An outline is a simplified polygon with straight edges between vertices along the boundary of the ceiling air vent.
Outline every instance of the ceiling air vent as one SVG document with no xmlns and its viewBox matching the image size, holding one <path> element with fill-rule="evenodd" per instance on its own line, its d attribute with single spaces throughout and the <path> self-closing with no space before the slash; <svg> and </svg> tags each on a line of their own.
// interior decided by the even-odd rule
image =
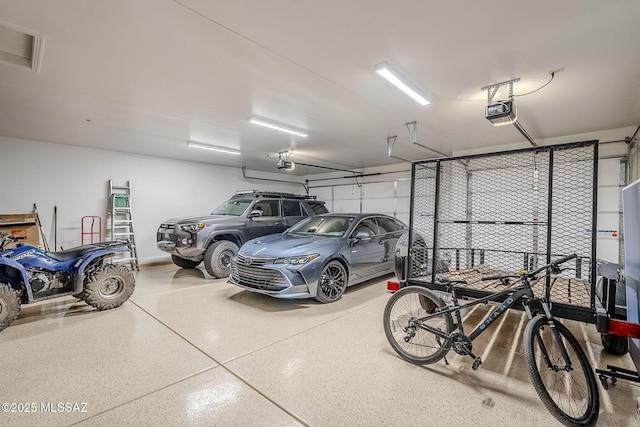
<svg viewBox="0 0 640 427">
<path fill-rule="evenodd" d="M 42 55 L 42 49 L 44 41 L 44 36 L 38 33 L 15 25 L 0 21 L 0 63 L 5 63 L 30 69 L 39 72 Z"/>
</svg>

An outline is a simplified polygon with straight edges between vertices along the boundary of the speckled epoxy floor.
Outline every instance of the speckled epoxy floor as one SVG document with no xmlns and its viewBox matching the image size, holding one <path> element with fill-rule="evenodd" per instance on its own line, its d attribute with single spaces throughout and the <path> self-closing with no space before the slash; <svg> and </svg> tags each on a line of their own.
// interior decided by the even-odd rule
<svg viewBox="0 0 640 427">
<path fill-rule="evenodd" d="M 0 414 L 1 426 L 126 425 L 280 426 L 299 425 L 326 426 L 435 426 L 458 425 L 489 426 L 545 426 L 558 424 L 546 410 L 530 384 L 521 352 L 521 329 L 527 318 L 520 312 L 510 311 L 497 326 L 474 343 L 474 349 L 485 361 L 478 371 L 471 370 L 471 360 L 450 352 L 448 362 L 418 367 L 399 359 L 387 343 L 382 326 L 382 313 L 389 296 L 384 285 L 389 277 L 351 287 L 340 301 L 325 306 L 312 300 L 291 301 L 274 299 L 244 291 L 221 280 L 213 280 L 200 269 L 182 270 L 170 264 L 143 267 L 136 275 L 138 285 L 131 299 L 118 309 L 100 312 L 70 298 L 23 306 L 20 317 L 0 335 L 1 384 L 0 403 L 12 403 L 16 411 Z M 640 425 L 635 408 L 640 386 L 620 380 L 615 387 L 600 388 L 601 408 L 598 426 Z M 629 356 L 615 357 L 604 352 L 594 326 L 566 321 L 585 348 L 595 368 L 611 364 L 635 370 Z M 468 319 L 480 319 L 488 307 L 478 307 Z"/>
</svg>

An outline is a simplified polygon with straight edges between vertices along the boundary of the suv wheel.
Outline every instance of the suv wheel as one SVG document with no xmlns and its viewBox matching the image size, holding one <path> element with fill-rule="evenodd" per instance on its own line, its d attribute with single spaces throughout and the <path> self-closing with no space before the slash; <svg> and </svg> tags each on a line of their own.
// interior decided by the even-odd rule
<svg viewBox="0 0 640 427">
<path fill-rule="evenodd" d="M 172 254 L 172 260 L 175 265 L 182 268 L 188 269 L 192 269 L 196 267 L 200 264 L 201 261 L 195 261 L 183 258 L 177 256 Z"/>
<path fill-rule="evenodd" d="M 231 264 L 231 259 L 237 255 L 239 247 L 233 242 L 224 240 L 212 243 L 206 250 L 204 258 L 204 265 L 207 272 L 216 278 L 222 278 L 230 276 Z"/>
</svg>

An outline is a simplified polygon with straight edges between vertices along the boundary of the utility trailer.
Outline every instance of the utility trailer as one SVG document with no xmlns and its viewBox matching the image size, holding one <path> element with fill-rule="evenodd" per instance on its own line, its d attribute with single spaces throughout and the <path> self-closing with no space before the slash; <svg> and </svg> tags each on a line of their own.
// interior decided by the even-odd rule
<svg viewBox="0 0 640 427">
<path fill-rule="evenodd" d="M 622 340 L 640 333 L 640 326 L 626 321 L 626 307 L 616 304 L 616 295 L 625 285 L 618 275 L 619 268 L 596 259 L 598 166 L 598 140 L 580 142 L 492 153 L 418 161 L 412 163 L 412 171 L 409 233 L 397 246 L 395 261 L 398 283 L 389 282 L 390 291 L 408 285 L 423 286 L 438 292 L 445 292 L 445 287 L 437 278 L 462 279 L 467 283 L 457 285 L 457 296 L 464 298 L 482 298 L 494 292 L 499 281 L 483 281 L 481 277 L 514 274 L 522 270 L 533 270 L 563 256 L 577 254 L 574 261 L 564 264 L 562 273 L 540 280 L 534 287 L 534 294 L 547 297 L 552 304 L 553 316 L 594 324 L 602 335 L 605 348 L 611 350 Z M 614 371 L 609 367 L 604 374 L 627 379 L 628 372 Z"/>
<path fill-rule="evenodd" d="M 480 281 L 483 276 L 513 273 L 523 269 L 531 270 L 562 256 L 577 253 L 572 270 L 565 270 L 553 284 L 550 278 L 533 291 L 545 294 L 553 304 L 554 316 L 596 324 L 596 223 L 598 148 L 597 140 L 501 152 L 413 162 L 409 236 L 406 257 L 401 263 L 399 279 L 407 284 L 424 286 L 441 292 L 445 288 L 437 282 L 436 276 L 454 277 L 466 280 L 467 284 L 460 287 L 460 295 L 475 298 L 483 297 L 495 290 L 496 282 Z"/>
<path fill-rule="evenodd" d="M 640 216 L 640 181 L 635 183 L 632 202 L 625 202 L 625 222 L 633 222 L 633 227 L 625 226 L 625 251 L 627 263 L 633 258 L 632 285 L 626 285 L 626 299 L 633 302 L 629 317 L 624 299 L 625 287 L 621 266 L 597 261 L 596 257 L 598 181 L 598 140 L 483 154 L 412 162 L 409 231 L 398 243 L 395 256 L 396 275 L 400 283 L 388 282 L 389 290 L 395 290 L 404 286 L 423 286 L 440 293 L 447 290 L 438 278 L 461 279 L 467 283 L 457 285 L 456 292 L 461 298 L 482 298 L 494 292 L 499 281 L 483 281 L 481 277 L 516 274 L 521 270 L 533 270 L 563 256 L 574 254 L 578 256 L 560 274 L 547 277 L 534 286 L 534 293 L 547 298 L 552 304 L 553 316 L 593 324 L 601 334 L 604 347 L 612 353 L 623 354 L 630 348 L 635 367 L 640 370 L 640 327 L 638 299 L 640 292 L 640 229 L 636 221 Z M 614 384 L 617 378 L 640 382 L 639 373 L 607 365 L 607 370 L 597 370 L 606 389 L 608 377 Z M 630 346 L 621 347 L 629 339 Z"/>
</svg>

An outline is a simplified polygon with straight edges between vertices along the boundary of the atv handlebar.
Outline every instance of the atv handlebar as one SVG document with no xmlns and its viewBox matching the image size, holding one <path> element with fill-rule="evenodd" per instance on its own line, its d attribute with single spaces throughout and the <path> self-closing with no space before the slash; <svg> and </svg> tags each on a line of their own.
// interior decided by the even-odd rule
<svg viewBox="0 0 640 427">
<path fill-rule="evenodd" d="M 12 242 L 16 242 L 21 239 L 17 237 L 0 231 L 0 251 L 4 250 L 7 243 Z"/>
</svg>

